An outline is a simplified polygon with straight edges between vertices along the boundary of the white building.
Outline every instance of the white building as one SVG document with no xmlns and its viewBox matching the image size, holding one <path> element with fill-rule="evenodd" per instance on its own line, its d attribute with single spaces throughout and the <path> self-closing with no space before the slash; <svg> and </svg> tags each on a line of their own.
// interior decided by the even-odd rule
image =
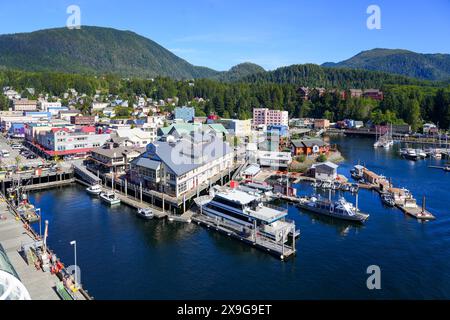
<svg viewBox="0 0 450 320">
<path fill-rule="evenodd" d="M 227 143 L 213 138 L 209 141 L 195 142 L 184 139 L 176 140 L 174 139 L 166 142 L 158 141 L 148 145 L 147 152 L 132 162 L 130 172 L 133 183 L 137 184 L 142 183 L 145 188 L 158 191 L 176 197 L 182 196 L 188 192 L 195 189 L 202 184 L 208 183 L 212 177 L 222 174 L 227 174 L 232 168 L 234 155 L 232 150 Z"/>
<path fill-rule="evenodd" d="M 156 140 L 156 130 L 151 130 L 147 131 L 139 128 L 119 128 L 112 133 L 111 136 L 113 139 L 115 138 L 122 141 L 124 146 L 145 147 L 149 144 Z"/>
<path fill-rule="evenodd" d="M 258 159 L 258 163 L 263 167 L 269 167 L 285 169 L 286 168 L 292 163 L 292 157 L 290 152 L 286 152 L 268 151 L 258 150 L 257 155 Z"/>
<path fill-rule="evenodd" d="M 41 101 L 39 102 L 40 110 L 44 111 L 48 111 L 50 107 L 50 109 L 58 109 L 62 107 L 61 102 L 55 102 Z"/>
<path fill-rule="evenodd" d="M 251 119 L 247 120 L 227 119 L 222 119 L 217 122 L 223 124 L 230 134 L 232 134 L 238 137 L 247 137 L 252 135 L 252 121 Z"/>
<path fill-rule="evenodd" d="M 314 164 L 312 167 L 316 179 L 324 181 L 334 181 L 337 177 L 337 171 L 338 165 L 335 164 L 331 162 L 323 162 L 325 163 Z"/>
</svg>

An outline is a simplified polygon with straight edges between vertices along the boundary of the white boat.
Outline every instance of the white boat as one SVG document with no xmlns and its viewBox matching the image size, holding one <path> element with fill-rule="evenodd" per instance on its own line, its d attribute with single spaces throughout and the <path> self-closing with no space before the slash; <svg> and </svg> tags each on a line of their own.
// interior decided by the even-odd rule
<svg viewBox="0 0 450 320">
<path fill-rule="evenodd" d="M 87 188 L 86 191 L 90 194 L 94 195 L 98 195 L 102 192 L 102 188 L 101 186 L 97 184 Z"/>
<path fill-rule="evenodd" d="M 195 201 L 202 214 L 210 218 L 214 221 L 243 234 L 252 233 L 277 242 L 285 243 L 290 235 L 296 237 L 299 233 L 295 229 L 295 223 L 286 220 L 287 214 L 287 210 L 263 204 L 260 197 L 245 192 L 241 190 L 215 186 L 212 190 L 209 196 L 199 197 Z"/>
<path fill-rule="evenodd" d="M 332 182 L 330 181 L 324 181 L 322 184 L 322 189 L 331 189 L 332 187 Z"/>
<path fill-rule="evenodd" d="M 137 216 L 144 219 L 149 220 L 154 218 L 154 214 L 152 210 L 149 208 L 142 208 L 137 211 Z"/>
<path fill-rule="evenodd" d="M 115 193 L 111 192 L 101 192 L 100 195 L 101 200 L 111 205 L 116 205 L 121 203 L 121 201 L 120 199 Z"/>
<path fill-rule="evenodd" d="M 313 197 L 304 197 L 299 199 L 298 207 L 305 210 L 339 219 L 353 221 L 362 222 L 366 221 L 369 217 L 369 215 L 361 212 L 358 208 L 354 206 L 343 198 L 341 198 L 337 201 L 333 202 L 329 200 L 322 199 L 319 197 L 311 196 Z"/>
</svg>

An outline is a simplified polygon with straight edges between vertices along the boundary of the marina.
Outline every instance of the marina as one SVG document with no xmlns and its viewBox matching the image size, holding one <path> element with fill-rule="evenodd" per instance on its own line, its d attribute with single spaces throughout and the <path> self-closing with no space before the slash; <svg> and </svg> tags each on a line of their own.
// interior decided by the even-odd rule
<svg viewBox="0 0 450 320">
<path fill-rule="evenodd" d="M 392 179 L 396 185 L 407 188 L 414 194 L 420 195 L 426 189 L 428 209 L 436 214 L 437 220 L 424 225 L 425 235 L 415 219 L 409 219 L 408 215 L 394 214 L 391 208 L 384 205 L 374 188 L 360 188 L 358 206 L 371 216 L 364 225 L 348 221 L 326 217 L 297 208 L 294 202 L 315 192 L 309 182 L 295 177 L 293 186 L 297 188 L 298 196 L 291 198 L 275 194 L 276 205 L 288 210 L 288 218 L 295 221 L 296 228 L 301 230 L 302 235 L 295 247 L 296 253 L 286 260 L 285 271 L 280 271 L 279 260 L 270 256 L 278 256 L 283 248 L 275 247 L 272 254 L 249 238 L 239 237 L 223 225 L 217 225 L 217 220 L 197 215 L 188 210 L 186 218 L 194 223 L 170 223 L 169 219 L 144 220 L 137 216 L 137 206 L 145 207 L 138 198 L 127 195 L 133 206 L 124 205 L 125 196 L 116 190 L 121 195 L 123 204 L 111 208 L 86 192 L 87 185 L 82 187 L 77 185 L 30 194 L 30 202 L 43 209 L 44 219 L 50 219 L 54 235 L 49 243 L 61 256 L 63 260 L 70 259 L 72 252 L 62 245 L 67 239 L 76 238 L 81 247 L 92 247 L 92 240 L 96 243 L 93 248 L 80 253 L 79 262 L 83 272 L 83 283 L 97 299 L 127 296 L 131 298 L 187 298 L 195 291 L 198 298 L 207 297 L 212 293 L 226 298 L 236 297 L 236 293 L 231 287 L 244 284 L 250 289 L 256 277 L 279 270 L 278 281 L 267 280 L 258 286 L 258 292 L 248 289 L 237 294 L 239 298 L 253 297 L 268 298 L 275 292 L 281 297 L 310 298 L 329 298 L 341 296 L 343 288 L 336 282 L 330 288 L 328 275 L 332 270 L 321 263 L 319 268 L 313 257 L 317 251 L 327 251 L 327 260 L 345 267 L 337 272 L 341 278 L 358 273 L 359 269 L 364 268 L 366 252 L 371 251 L 376 259 L 381 259 L 389 282 L 398 289 L 394 291 L 388 290 L 379 293 L 379 297 L 445 297 L 444 291 L 420 284 L 424 276 L 430 282 L 442 283 L 438 274 L 407 272 L 402 279 L 396 276 L 405 270 L 426 270 L 425 260 L 420 259 L 422 252 L 435 261 L 435 265 L 441 268 L 449 267 L 447 260 L 436 251 L 428 251 L 428 246 L 416 241 L 414 251 L 406 256 L 400 252 L 410 247 L 411 241 L 425 237 L 434 247 L 443 249 L 450 241 L 447 237 L 431 238 L 443 232 L 450 221 L 447 217 L 444 197 L 439 196 L 445 183 L 439 170 L 430 170 L 425 162 L 408 163 L 399 158 L 396 150 L 373 149 L 366 139 L 337 138 L 347 159 L 339 168 L 339 173 L 348 176 L 355 163 L 359 162 Z M 366 291 L 358 288 L 357 281 L 363 281 L 363 274 L 345 289 L 346 297 L 369 297 Z M 105 276 L 94 268 L 101 260 L 109 271 L 108 281 L 98 281 Z M 139 257 L 132 266 L 133 274 L 118 265 L 132 258 Z M 385 243 L 395 242 L 398 248 L 389 253 L 378 248 Z M 410 182 L 412 177 L 420 180 L 419 173 L 430 178 L 420 186 Z M 337 191 L 316 189 L 326 199 L 331 191 L 333 198 L 337 196 Z M 417 283 L 415 290 L 402 289 L 406 280 Z M 185 259 L 184 263 L 175 265 L 169 262 L 181 255 Z M 342 193 L 348 202 L 355 203 L 355 194 Z M 67 209 L 56 214 L 51 208 L 61 206 L 62 201 Z M 190 285 L 178 287 L 175 294 L 168 288 L 176 286 L 179 281 Z M 216 270 L 214 274 L 201 267 L 205 263 Z M 125 277 L 127 285 L 119 291 L 115 290 Z M 175 222 L 182 221 L 179 215 L 168 214 Z M 206 270 L 201 274 L 189 272 L 191 268 Z M 236 270 L 247 275 L 247 279 L 236 276 Z M 204 275 L 213 286 L 204 286 Z M 161 276 L 160 269 L 165 269 L 170 276 Z M 353 255 L 348 262 L 345 258 L 349 250 Z M 245 261 L 246 266 L 236 266 L 237 261 Z M 411 235 L 404 237 L 404 229 L 410 230 Z M 379 167 L 388 158 L 390 165 Z M 288 275 L 295 271 L 295 280 Z M 95 241 L 96 237 L 103 237 L 101 242 Z M 74 227 L 67 231 L 67 223 Z M 289 255 L 289 248 L 285 247 L 285 254 Z"/>
</svg>

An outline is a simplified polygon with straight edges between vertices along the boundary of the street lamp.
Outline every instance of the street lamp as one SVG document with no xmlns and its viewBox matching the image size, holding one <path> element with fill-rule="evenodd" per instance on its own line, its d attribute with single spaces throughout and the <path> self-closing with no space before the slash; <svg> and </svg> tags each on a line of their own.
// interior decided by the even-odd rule
<svg viewBox="0 0 450 320">
<path fill-rule="evenodd" d="M 74 245 L 74 257 L 75 263 L 74 261 L 75 269 L 75 288 L 78 288 L 78 283 L 77 268 L 77 252 L 76 247 L 77 249 L 76 243 L 77 245 L 76 241 L 71 241 L 70 243 L 73 247 Z"/>
</svg>

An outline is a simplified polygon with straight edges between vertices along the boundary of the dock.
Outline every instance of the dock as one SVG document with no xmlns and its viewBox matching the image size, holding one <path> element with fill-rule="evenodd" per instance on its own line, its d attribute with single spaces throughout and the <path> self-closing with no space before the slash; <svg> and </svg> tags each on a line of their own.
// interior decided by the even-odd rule
<svg viewBox="0 0 450 320">
<path fill-rule="evenodd" d="M 28 264 L 22 254 L 22 246 L 26 244 L 32 243 L 37 240 L 36 235 L 31 231 L 26 229 L 24 222 L 15 215 L 6 201 L 3 196 L 0 196 L 0 210 L 2 217 L 0 220 L 0 244 L 2 244 L 6 254 L 18 275 L 21 281 L 28 291 L 32 300 L 62 300 L 57 291 L 57 286 L 60 282 L 58 276 L 50 273 L 46 273 L 40 270 L 37 270 L 35 266 Z M 86 300 L 88 296 L 83 295 L 84 292 L 79 291 L 75 294 L 76 300 Z"/>
<path fill-rule="evenodd" d="M 207 228 L 218 232 L 224 235 L 242 242 L 253 247 L 270 254 L 279 259 L 283 261 L 290 257 L 295 255 L 296 251 L 295 246 L 295 239 L 293 239 L 293 245 L 281 244 L 261 237 L 257 235 L 251 235 L 240 233 L 227 226 L 224 222 L 220 222 L 205 215 L 201 214 L 194 214 L 192 217 L 192 221 Z"/>
</svg>

